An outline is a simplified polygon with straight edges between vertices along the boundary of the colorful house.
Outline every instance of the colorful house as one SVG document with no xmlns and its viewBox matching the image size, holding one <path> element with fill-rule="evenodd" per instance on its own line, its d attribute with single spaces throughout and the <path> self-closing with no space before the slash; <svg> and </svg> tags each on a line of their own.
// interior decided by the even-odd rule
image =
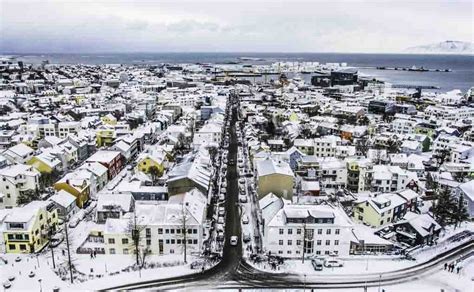
<svg viewBox="0 0 474 292">
<path fill-rule="evenodd" d="M 55 170 L 61 171 L 61 161 L 56 157 L 48 153 L 42 153 L 40 154 L 32 157 L 27 163 L 27 164 L 32 166 L 36 169 L 41 173 L 51 173 Z"/>
<path fill-rule="evenodd" d="M 112 146 L 116 137 L 116 132 L 114 127 L 110 126 L 100 126 L 97 130 L 96 132 L 97 146 L 100 147 L 104 146 L 109 147 L 107 146 Z"/>
<path fill-rule="evenodd" d="M 54 188 L 58 191 L 63 190 L 76 197 L 76 203 L 79 208 L 83 208 L 84 204 L 89 200 L 90 194 L 90 187 L 91 185 L 90 178 L 80 174 L 84 174 L 87 172 L 81 171 L 69 173 L 62 178 L 54 184 Z"/>
<path fill-rule="evenodd" d="M 33 253 L 38 252 L 44 248 L 49 241 L 49 231 L 54 231 L 58 223 L 58 214 L 53 202 L 47 201 L 33 201 L 28 204 L 20 208 L 13 208 L 4 220 L 3 238 L 5 243 L 5 249 L 6 253 Z"/>
<path fill-rule="evenodd" d="M 112 114 L 108 114 L 105 116 L 101 117 L 102 122 L 107 125 L 116 125 L 117 123 L 117 119 Z"/>
</svg>

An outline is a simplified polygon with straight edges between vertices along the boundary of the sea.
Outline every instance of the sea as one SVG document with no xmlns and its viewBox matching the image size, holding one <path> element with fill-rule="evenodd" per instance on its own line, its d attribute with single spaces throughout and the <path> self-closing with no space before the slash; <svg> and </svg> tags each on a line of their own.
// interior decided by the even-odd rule
<svg viewBox="0 0 474 292">
<path fill-rule="evenodd" d="M 358 68 L 361 75 L 371 77 L 398 85 L 427 86 L 439 87 L 433 91 L 444 92 L 457 89 L 465 92 L 474 86 L 474 55 L 432 55 L 410 54 L 383 54 L 339 53 L 108 53 L 86 54 L 82 53 L 68 54 L 38 54 L 16 55 L 18 59 L 30 63 L 40 63 L 45 60 L 49 60 L 53 64 L 149 64 L 156 65 L 166 63 L 212 63 L 216 64 L 234 62 L 241 62 L 247 64 L 267 64 L 280 61 L 287 62 L 297 61 L 302 62 L 341 63 L 347 63 L 347 66 Z M 412 66 L 421 67 L 426 69 L 441 70 L 441 72 L 418 72 L 412 71 L 378 70 L 377 67 L 393 68 L 398 67 L 411 68 Z M 241 60 L 240 57 L 252 58 L 252 60 Z M 444 72 L 447 68 L 451 72 Z"/>
</svg>

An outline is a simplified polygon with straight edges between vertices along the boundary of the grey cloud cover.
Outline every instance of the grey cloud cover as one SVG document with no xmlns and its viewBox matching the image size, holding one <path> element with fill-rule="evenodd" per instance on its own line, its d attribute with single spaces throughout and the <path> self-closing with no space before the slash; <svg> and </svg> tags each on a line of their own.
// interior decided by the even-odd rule
<svg viewBox="0 0 474 292">
<path fill-rule="evenodd" d="M 363 1 L 359 0 L 305 1 L 143 1 L 34 0 L 0 0 L 0 52 L 114 52 L 175 51 L 208 51 L 325 52 L 397 52 L 407 47 L 450 39 L 473 41 L 473 5 L 471 1 L 435 0 L 401 1 L 379 0 Z"/>
</svg>

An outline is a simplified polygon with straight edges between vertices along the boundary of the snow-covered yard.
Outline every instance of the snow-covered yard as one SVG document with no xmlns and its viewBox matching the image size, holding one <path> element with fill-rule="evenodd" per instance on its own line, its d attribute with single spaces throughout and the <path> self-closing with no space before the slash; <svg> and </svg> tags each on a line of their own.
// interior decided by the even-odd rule
<svg viewBox="0 0 474 292">
<path fill-rule="evenodd" d="M 155 268 L 144 269 L 140 272 L 131 270 L 127 271 L 122 270 L 133 265 L 134 259 L 131 255 L 99 255 L 95 258 L 91 260 L 90 255 L 74 255 L 74 264 L 78 272 L 87 275 L 80 278 L 87 279 L 83 282 L 76 280 L 74 284 L 70 283 L 69 279 L 64 281 L 53 271 L 51 257 L 51 253 L 46 253 L 39 256 L 6 254 L 1 256 L 9 262 L 6 264 L 0 260 L 0 273 L 3 283 L 9 276 L 15 276 L 15 280 L 11 281 L 12 287 L 8 290 L 15 291 L 32 291 L 40 288 L 40 281 L 43 291 L 52 291 L 53 287 L 58 287 L 62 291 L 68 291 L 105 289 L 114 286 L 146 280 L 165 278 L 199 272 L 198 270 L 191 270 L 190 265 L 196 258 L 192 256 L 188 256 L 188 264 L 184 265 L 182 255 L 151 256 L 147 258 L 147 262 L 156 264 Z M 65 257 L 61 256 L 60 260 L 56 260 L 56 265 L 65 265 Z M 35 277 L 29 277 L 30 270 L 35 273 Z M 17 257 L 21 258 L 20 262 L 14 261 Z"/>
</svg>

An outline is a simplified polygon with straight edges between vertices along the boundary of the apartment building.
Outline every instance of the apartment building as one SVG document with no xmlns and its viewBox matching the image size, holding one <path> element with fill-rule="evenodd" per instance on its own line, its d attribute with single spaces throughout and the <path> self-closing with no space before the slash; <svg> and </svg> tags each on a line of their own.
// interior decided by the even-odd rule
<svg viewBox="0 0 474 292">
<path fill-rule="evenodd" d="M 259 204 L 263 219 L 263 242 L 267 252 L 287 258 L 301 258 L 302 256 L 309 257 L 316 255 L 329 255 L 348 256 L 350 249 L 350 242 L 352 238 L 351 232 L 352 226 L 351 222 L 341 210 L 328 205 L 299 205 L 293 204 L 272 194 L 270 194 L 260 199 Z"/>
</svg>

